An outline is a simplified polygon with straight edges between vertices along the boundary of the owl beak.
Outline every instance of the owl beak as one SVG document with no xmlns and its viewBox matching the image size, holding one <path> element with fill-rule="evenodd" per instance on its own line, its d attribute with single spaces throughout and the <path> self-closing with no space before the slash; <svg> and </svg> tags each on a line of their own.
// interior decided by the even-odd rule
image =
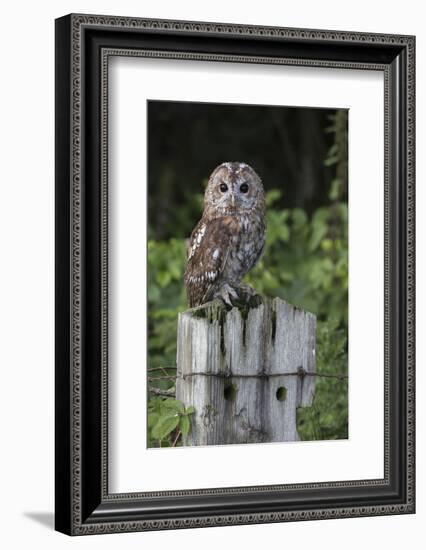
<svg viewBox="0 0 426 550">
<path fill-rule="evenodd" d="M 233 195 L 231 195 L 231 205 L 234 209 L 235 205 L 235 196 Z"/>
</svg>

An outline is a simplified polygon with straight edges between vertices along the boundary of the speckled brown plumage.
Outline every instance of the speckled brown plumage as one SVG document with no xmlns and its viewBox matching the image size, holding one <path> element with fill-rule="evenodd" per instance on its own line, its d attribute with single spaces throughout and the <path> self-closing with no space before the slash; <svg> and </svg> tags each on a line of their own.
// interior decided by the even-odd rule
<svg viewBox="0 0 426 550">
<path fill-rule="evenodd" d="M 196 307 L 217 297 L 222 298 L 227 304 L 232 305 L 232 300 L 237 298 L 242 279 L 258 261 L 263 251 L 265 240 L 265 206 L 263 186 L 259 177 L 251 167 L 241 162 L 226 162 L 217 167 L 210 177 L 204 198 L 204 209 L 202 217 L 193 231 L 190 239 L 187 264 L 184 278 L 190 307 Z"/>
</svg>

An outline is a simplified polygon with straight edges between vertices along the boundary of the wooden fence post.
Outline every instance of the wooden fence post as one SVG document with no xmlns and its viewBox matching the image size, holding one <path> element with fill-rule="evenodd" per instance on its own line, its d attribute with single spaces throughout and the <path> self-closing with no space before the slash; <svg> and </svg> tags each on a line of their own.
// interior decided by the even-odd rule
<svg viewBox="0 0 426 550">
<path fill-rule="evenodd" d="M 179 314 L 178 326 L 176 397 L 187 405 L 194 405 L 196 413 L 191 416 L 191 432 L 183 441 L 184 445 L 212 445 L 299 440 L 296 421 L 297 407 L 312 405 L 315 388 L 315 364 L 316 317 L 312 314 L 299 309 L 278 298 L 272 300 L 264 298 L 258 307 L 234 307 L 228 312 L 221 301 L 215 301 Z"/>
</svg>

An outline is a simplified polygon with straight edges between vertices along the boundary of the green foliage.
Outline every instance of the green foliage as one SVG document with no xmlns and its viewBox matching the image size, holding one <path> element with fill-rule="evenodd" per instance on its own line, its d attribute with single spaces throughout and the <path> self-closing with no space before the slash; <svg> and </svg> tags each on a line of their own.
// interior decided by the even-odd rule
<svg viewBox="0 0 426 550">
<path fill-rule="evenodd" d="M 274 210 L 271 203 L 267 213 L 267 239 L 265 253 L 258 265 L 247 277 L 247 281 L 261 294 L 280 297 L 299 307 L 314 312 L 321 320 L 336 319 L 343 324 L 347 323 L 347 284 L 348 261 L 347 236 L 347 204 L 337 203 L 330 206 L 318 208 L 310 219 L 302 209 L 282 210 Z"/>
<path fill-rule="evenodd" d="M 190 417 L 195 411 L 194 407 L 190 406 L 186 408 L 182 402 L 173 398 L 152 397 L 148 403 L 148 447 L 166 447 L 177 446 L 181 444 L 181 436 L 187 436 L 190 430 Z"/>
<path fill-rule="evenodd" d="M 173 239 L 159 242 L 152 240 L 148 241 L 148 335 L 148 345 L 149 367 L 155 367 L 175 365 L 176 353 L 176 327 L 178 313 L 186 308 L 186 300 L 183 282 L 183 277 L 186 255 L 186 245 L 184 239 Z M 163 381 L 155 386 L 164 390 L 171 385 Z"/>
<path fill-rule="evenodd" d="M 348 437 L 348 403 L 347 396 L 348 392 L 347 367 L 347 337 L 346 330 L 340 326 L 337 320 L 331 319 L 325 322 L 319 321 L 317 327 L 317 372 L 327 375 L 338 375 L 343 378 L 335 378 L 317 377 L 315 394 L 313 407 L 301 408 L 298 411 L 298 428 L 299 434 L 303 440 L 344 439 Z"/>
<path fill-rule="evenodd" d="M 335 166 L 336 171 L 335 176 L 331 183 L 329 193 L 329 198 L 333 201 L 343 197 L 347 198 L 348 170 L 348 116 L 346 110 L 341 110 L 328 117 L 332 124 L 326 128 L 326 132 L 334 134 L 334 141 L 327 154 L 324 165 L 328 167 Z"/>
</svg>

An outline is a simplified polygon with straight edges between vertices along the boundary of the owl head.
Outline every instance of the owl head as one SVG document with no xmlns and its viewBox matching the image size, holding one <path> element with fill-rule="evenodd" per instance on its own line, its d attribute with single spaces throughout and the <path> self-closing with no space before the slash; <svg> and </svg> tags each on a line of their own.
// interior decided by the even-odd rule
<svg viewBox="0 0 426 550">
<path fill-rule="evenodd" d="M 214 210 L 222 214 L 229 214 L 249 212 L 254 209 L 264 209 L 264 189 L 260 178 L 250 166 L 242 162 L 225 162 L 216 167 L 211 175 L 205 192 L 204 201 L 205 210 Z"/>
</svg>

